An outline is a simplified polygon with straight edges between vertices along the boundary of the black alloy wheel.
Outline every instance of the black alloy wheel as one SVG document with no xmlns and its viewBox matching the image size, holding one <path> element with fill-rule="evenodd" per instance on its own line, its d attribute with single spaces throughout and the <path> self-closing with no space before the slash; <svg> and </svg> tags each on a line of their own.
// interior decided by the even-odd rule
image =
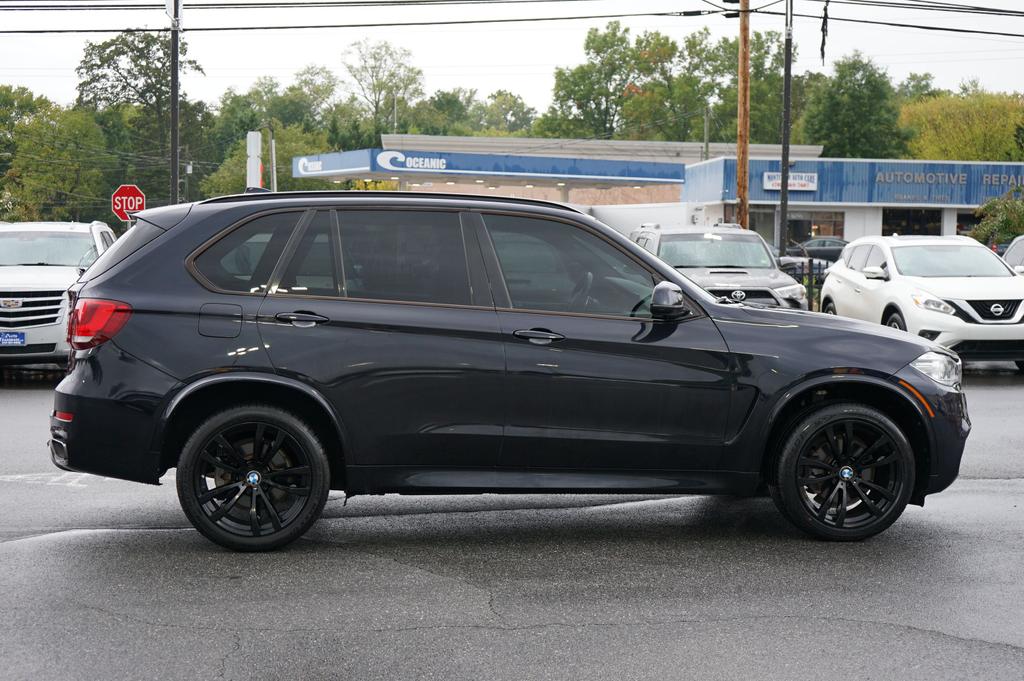
<svg viewBox="0 0 1024 681">
<path fill-rule="evenodd" d="M 244 551 L 270 550 L 284 545 L 300 537 L 320 515 L 329 491 L 329 467 L 321 444 L 307 424 L 291 414 L 270 406 L 251 405 L 227 410 L 212 417 L 200 426 L 185 445 L 177 470 L 177 489 L 182 508 L 194 526 L 209 539 L 228 548 Z"/>
<path fill-rule="evenodd" d="M 772 495 L 783 514 L 803 530 L 819 538 L 835 540 L 858 540 L 877 534 L 893 523 L 904 510 L 914 486 L 915 474 L 914 458 L 910 444 L 900 428 L 881 412 L 865 405 L 851 404 L 833 404 L 810 413 L 796 424 L 780 455 Z"/>
</svg>

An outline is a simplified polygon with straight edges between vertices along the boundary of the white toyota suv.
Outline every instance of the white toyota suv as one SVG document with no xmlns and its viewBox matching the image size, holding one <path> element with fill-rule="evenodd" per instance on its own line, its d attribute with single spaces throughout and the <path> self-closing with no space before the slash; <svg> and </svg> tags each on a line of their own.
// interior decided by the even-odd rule
<svg viewBox="0 0 1024 681">
<path fill-rule="evenodd" d="M 830 268 L 822 288 L 822 312 L 876 322 L 936 341 L 954 350 L 965 360 L 1012 360 L 1024 372 L 1024 278 L 988 248 L 973 239 L 961 236 L 935 237 L 862 237 L 848 245 L 837 262 Z"/>
<path fill-rule="evenodd" d="M 87 268 L 117 238 L 105 223 L 23 222 L 0 224 L 0 365 L 65 363 L 67 357 L 66 326 L 68 301 L 67 290 L 78 278 L 83 268 Z"/>
</svg>

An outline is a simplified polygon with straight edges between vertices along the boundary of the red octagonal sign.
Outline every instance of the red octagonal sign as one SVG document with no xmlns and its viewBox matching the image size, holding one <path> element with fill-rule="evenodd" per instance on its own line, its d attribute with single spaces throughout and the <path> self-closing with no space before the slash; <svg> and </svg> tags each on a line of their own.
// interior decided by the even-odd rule
<svg viewBox="0 0 1024 681">
<path fill-rule="evenodd" d="M 112 194 L 111 201 L 112 211 L 121 221 L 128 222 L 131 218 L 129 214 L 141 211 L 145 209 L 145 194 L 135 185 L 122 185 Z"/>
</svg>

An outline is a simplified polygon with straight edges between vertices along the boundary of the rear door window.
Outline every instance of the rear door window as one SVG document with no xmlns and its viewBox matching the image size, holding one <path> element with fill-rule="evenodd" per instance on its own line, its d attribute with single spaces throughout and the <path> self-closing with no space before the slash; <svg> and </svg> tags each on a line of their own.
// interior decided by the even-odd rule
<svg viewBox="0 0 1024 681">
<path fill-rule="evenodd" d="M 340 285 L 339 266 L 340 258 L 337 231 L 333 211 L 322 211 L 316 213 L 302 235 L 274 292 L 280 294 L 310 295 L 317 296 L 336 296 L 340 294 Z"/>
<path fill-rule="evenodd" d="M 466 254 L 459 215 L 455 212 L 394 210 L 388 211 L 367 211 L 345 210 L 337 212 L 340 224 L 343 282 L 343 295 L 352 298 L 375 300 L 468 305 L 472 302 Z"/>
<path fill-rule="evenodd" d="M 848 257 L 847 265 L 851 270 L 859 271 L 863 268 L 870 252 L 873 247 L 872 245 L 862 245 L 854 248 Z"/>
<path fill-rule="evenodd" d="M 303 213 L 299 210 L 264 215 L 251 220 L 236 228 L 199 254 L 194 260 L 194 266 L 199 275 L 215 288 L 226 291 L 244 293 L 265 293 L 271 276 L 288 240 Z"/>
</svg>

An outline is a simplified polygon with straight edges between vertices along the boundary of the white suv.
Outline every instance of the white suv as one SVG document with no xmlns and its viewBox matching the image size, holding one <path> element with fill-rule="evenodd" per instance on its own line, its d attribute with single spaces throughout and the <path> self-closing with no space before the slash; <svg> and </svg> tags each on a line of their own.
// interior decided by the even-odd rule
<svg viewBox="0 0 1024 681">
<path fill-rule="evenodd" d="M 97 257 L 114 243 L 116 236 L 105 223 L 24 222 L 20 223 L 0 223 L 0 365 L 64 363 L 67 358 L 66 325 L 68 301 L 67 290 Z"/>
<path fill-rule="evenodd" d="M 967 237 L 893 237 L 865 237 L 848 244 L 839 259 L 829 270 L 822 289 L 822 311 L 878 323 L 904 330 L 950 347 L 966 360 L 1012 360 L 1024 371 L 1024 278 L 985 246 Z"/>
</svg>

